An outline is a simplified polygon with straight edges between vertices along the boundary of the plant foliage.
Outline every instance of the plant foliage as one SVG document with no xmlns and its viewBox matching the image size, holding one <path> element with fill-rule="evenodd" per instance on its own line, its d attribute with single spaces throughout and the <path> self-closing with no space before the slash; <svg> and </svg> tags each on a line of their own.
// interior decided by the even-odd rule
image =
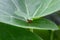
<svg viewBox="0 0 60 40">
<path fill-rule="evenodd" d="M 33 31 L 33 29 L 39 29 L 39 30 L 58 30 L 59 28 L 57 27 L 57 25 L 51 21 L 44 18 L 43 17 L 53 13 L 53 12 L 56 12 L 56 11 L 60 10 L 60 0 L 0 0 L 0 27 L 1 28 L 0 31 L 1 31 L 0 33 L 2 33 L 0 34 L 2 37 L 0 37 L 0 38 L 3 38 L 3 39 L 0 40 L 5 40 L 5 38 L 6 38 L 6 40 L 42 40 L 42 38 L 40 37 L 38 35 L 36 36 L 36 34 L 34 34 L 34 32 L 33 33 L 29 31 L 27 31 L 27 30 L 25 31 L 25 29 L 31 29 Z M 9 24 L 5 26 L 5 24 Z M 14 26 L 16 26 L 15 28 Z M 13 27 L 12 29 L 11 27 Z M 22 28 L 24 28 L 23 30 Z M 5 36 L 3 34 L 5 34 Z M 34 38 L 32 38 L 34 36 Z M 21 39 L 19 37 L 21 37 Z M 12 25 L 12 26 L 9 25 Z M 17 28 L 20 27 L 20 28 Z M 3 23 L 5 23 L 3 24 Z M 15 34 L 15 33 L 17 33 Z M 3 26 L 4 25 L 4 26 Z M 2 30 L 2 31 L 1 31 Z M 13 30 L 13 31 L 12 30 Z M 25 35 L 25 36 L 24 36 Z M 6 36 L 6 37 L 5 36 Z M 5 38 L 4 38 L 5 37 Z M 7 37 L 8 37 L 8 38 Z M 17 37 L 18 37 L 18 38 Z M 17 39 L 16 39 L 17 38 Z M 22 39 L 23 38 L 23 39 Z M 36 38 L 36 39 L 35 39 Z"/>
</svg>

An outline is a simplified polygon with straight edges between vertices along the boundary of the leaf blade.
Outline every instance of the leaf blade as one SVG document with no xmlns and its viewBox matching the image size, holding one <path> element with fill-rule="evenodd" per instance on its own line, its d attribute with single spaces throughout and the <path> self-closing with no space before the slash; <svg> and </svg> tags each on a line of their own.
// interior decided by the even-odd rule
<svg viewBox="0 0 60 40">
<path fill-rule="evenodd" d="M 0 33 L 1 35 L 0 36 L 1 40 L 44 40 L 37 35 L 36 34 L 26 30 L 26 29 L 21 28 L 14 26 L 9 25 L 1 23 L 0 24 Z"/>
<path fill-rule="evenodd" d="M 9 17 L 5 16 L 5 17 L 0 18 L 0 22 L 6 23 L 12 25 L 19 27 L 26 28 L 32 29 L 30 28 L 34 29 L 47 30 L 58 30 L 58 28 L 56 24 L 50 21 L 43 18 L 36 20 L 32 21 L 32 23 L 29 23 L 15 18 L 11 17 Z M 44 26 L 45 26 L 45 27 L 44 28 Z"/>
</svg>

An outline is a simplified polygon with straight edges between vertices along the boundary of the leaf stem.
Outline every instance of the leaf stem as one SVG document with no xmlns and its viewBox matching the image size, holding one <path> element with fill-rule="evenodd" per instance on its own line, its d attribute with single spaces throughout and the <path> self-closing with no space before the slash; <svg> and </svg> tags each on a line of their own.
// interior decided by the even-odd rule
<svg viewBox="0 0 60 40">
<path fill-rule="evenodd" d="M 53 40 L 54 35 L 54 31 L 52 29 L 51 31 L 50 40 Z"/>
<path fill-rule="evenodd" d="M 30 29 L 31 32 L 33 32 L 33 29 Z"/>
</svg>

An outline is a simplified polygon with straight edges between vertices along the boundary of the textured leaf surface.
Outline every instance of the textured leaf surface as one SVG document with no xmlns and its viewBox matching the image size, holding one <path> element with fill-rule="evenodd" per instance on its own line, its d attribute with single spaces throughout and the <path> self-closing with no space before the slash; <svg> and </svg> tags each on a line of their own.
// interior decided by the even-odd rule
<svg viewBox="0 0 60 40">
<path fill-rule="evenodd" d="M 39 29 L 49 30 L 53 30 L 58 29 L 56 25 L 54 23 L 47 21 L 49 20 L 43 19 L 33 20 L 34 18 L 39 17 L 45 16 L 52 13 L 53 12 L 60 10 L 60 0 L 55 1 L 57 0 L 0 0 L 0 22 L 6 23 L 12 25 L 24 28 L 28 28 Z M 34 21 L 31 23 L 27 23 L 27 19 L 32 20 Z"/>
<path fill-rule="evenodd" d="M 6 24 L 0 23 L 0 40 L 42 40 L 42 38 L 39 38 L 41 37 L 37 35 L 29 31 L 28 31 L 25 29 L 20 28 L 12 26 Z"/>
<path fill-rule="evenodd" d="M 4 15 L 12 16 L 21 20 L 27 21 L 25 20 L 29 19 L 32 20 L 33 18 L 37 18 L 45 16 L 50 14 L 56 11 L 60 10 L 60 0 L 55 1 L 57 0 L 0 0 L 0 14 L 6 14 Z"/>
<path fill-rule="evenodd" d="M 34 20 L 30 23 L 20 20 L 10 17 L 4 16 L 0 16 L 1 17 L 0 20 L 1 22 L 5 23 L 19 27 L 26 28 L 38 29 L 47 30 L 57 30 L 58 28 L 55 23 L 52 22 L 46 19 L 42 18 L 35 20 Z"/>
</svg>

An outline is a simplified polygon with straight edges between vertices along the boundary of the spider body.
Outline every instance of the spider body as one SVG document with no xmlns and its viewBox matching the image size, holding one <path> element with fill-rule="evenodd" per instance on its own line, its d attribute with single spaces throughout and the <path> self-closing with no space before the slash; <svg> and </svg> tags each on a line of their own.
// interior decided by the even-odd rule
<svg viewBox="0 0 60 40">
<path fill-rule="evenodd" d="M 32 23 L 32 20 L 28 20 L 27 19 L 28 23 Z"/>
</svg>

